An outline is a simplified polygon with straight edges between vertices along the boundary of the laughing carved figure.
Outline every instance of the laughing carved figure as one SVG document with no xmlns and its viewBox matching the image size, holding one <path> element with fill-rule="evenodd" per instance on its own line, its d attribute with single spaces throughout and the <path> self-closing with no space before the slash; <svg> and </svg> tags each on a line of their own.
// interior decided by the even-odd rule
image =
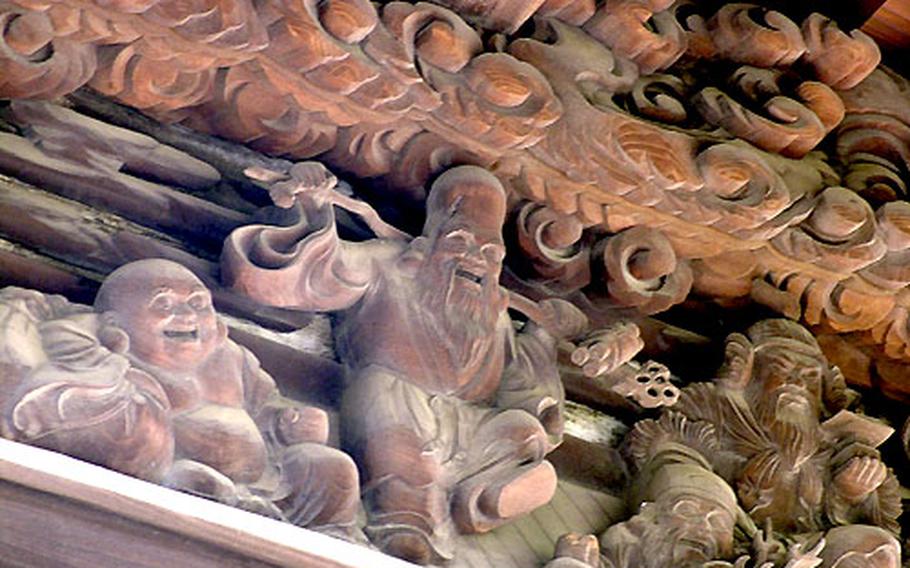
<svg viewBox="0 0 910 568">
<path fill-rule="evenodd" d="M 96 298 L 95 311 L 57 297 L 11 287 L 0 292 L 0 368 L 10 371 L 0 391 L 4 437 L 54 449 L 168 486 L 343 537 L 354 538 L 359 534 L 354 524 L 359 500 L 358 475 L 353 461 L 341 451 L 326 446 L 328 419 L 324 411 L 285 399 L 251 353 L 227 338 L 226 328 L 213 309 L 209 291 L 188 269 L 167 260 L 153 259 L 131 263 L 116 270 L 106 279 Z"/>
<path fill-rule="evenodd" d="M 452 531 L 484 532 L 548 502 L 557 485 L 554 470 L 544 457 L 561 438 L 563 392 L 556 369 L 555 336 L 579 333 L 586 324 L 584 316 L 565 302 L 542 302 L 543 311 L 554 314 L 552 326 L 529 321 L 519 333 L 506 313 L 510 295 L 498 284 L 505 251 L 501 233 L 506 203 L 504 190 L 496 178 L 481 168 L 465 166 L 449 170 L 433 184 L 427 204 L 427 218 L 422 235 L 412 239 L 383 223 L 370 211 L 333 191 L 336 179 L 317 163 L 295 164 L 287 175 L 258 172 L 277 204 L 296 207 L 300 220 L 291 227 L 249 226 L 236 230 L 226 242 L 221 261 L 227 284 L 264 303 L 304 309 L 340 311 L 335 331 L 337 349 L 351 379 L 342 405 L 343 437 L 364 472 L 364 495 L 369 517 L 367 533 L 382 550 L 420 563 L 438 562 L 452 557 Z M 380 238 L 354 243 L 341 240 L 337 235 L 332 203 L 358 212 Z"/>
</svg>

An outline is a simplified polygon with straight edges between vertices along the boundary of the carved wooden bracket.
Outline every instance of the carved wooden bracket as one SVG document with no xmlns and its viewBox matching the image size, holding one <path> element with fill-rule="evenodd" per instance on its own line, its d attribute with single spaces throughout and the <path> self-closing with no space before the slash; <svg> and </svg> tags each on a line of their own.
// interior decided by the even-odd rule
<svg viewBox="0 0 910 568">
<path fill-rule="evenodd" d="M 910 358 L 906 287 L 897 276 L 887 287 L 861 270 L 885 275 L 897 257 L 885 257 L 882 199 L 903 193 L 908 117 L 898 107 L 909 98 L 900 80 L 876 70 L 880 53 L 862 33 L 846 34 L 817 14 L 798 25 L 780 14 L 745 4 L 726 5 L 715 13 L 702 13 L 696 4 L 644 1 L 518 3 L 503 1 L 478 4 L 475 21 L 492 29 L 517 30 L 536 8 L 537 30 L 531 37 L 498 37 L 489 48 L 461 16 L 446 8 L 424 3 L 390 2 L 379 7 L 365 0 L 252 3 L 248 0 L 211 0 L 199 5 L 166 0 L 127 0 L 110 5 L 86 0 L 4 0 L 0 5 L 2 23 L 0 97 L 54 98 L 84 85 L 159 118 L 241 141 L 266 152 L 302 158 L 319 154 L 333 167 L 363 177 L 381 177 L 385 186 L 422 199 L 426 180 L 455 162 L 489 166 L 513 193 L 574 217 L 588 230 L 615 233 L 640 225 L 661 231 L 681 265 L 691 265 L 694 291 L 720 297 L 750 295 L 796 318 L 840 332 L 867 331 L 891 358 Z M 812 150 L 832 128 L 838 137 L 837 158 L 853 165 L 843 179 Z M 698 63 L 708 70 L 715 63 L 734 70 L 729 86 L 689 73 Z M 874 135 L 868 114 L 876 108 L 884 115 Z M 896 94 L 892 101 L 869 102 L 875 90 Z M 863 199 L 850 197 L 840 186 L 860 191 Z M 680 77 L 647 75 L 659 69 Z M 467 11 L 464 1 L 447 4 Z"/>
</svg>

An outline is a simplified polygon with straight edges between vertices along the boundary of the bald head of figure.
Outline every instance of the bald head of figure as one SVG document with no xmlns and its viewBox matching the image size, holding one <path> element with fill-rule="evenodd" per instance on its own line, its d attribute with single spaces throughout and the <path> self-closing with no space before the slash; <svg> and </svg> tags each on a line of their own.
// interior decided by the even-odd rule
<svg viewBox="0 0 910 568">
<path fill-rule="evenodd" d="M 94 307 L 129 336 L 129 355 L 147 364 L 173 371 L 192 370 L 206 359 L 223 336 L 212 303 L 210 292 L 192 272 L 177 263 L 163 259 L 148 259 L 127 264 L 112 272 L 100 287 Z"/>
</svg>

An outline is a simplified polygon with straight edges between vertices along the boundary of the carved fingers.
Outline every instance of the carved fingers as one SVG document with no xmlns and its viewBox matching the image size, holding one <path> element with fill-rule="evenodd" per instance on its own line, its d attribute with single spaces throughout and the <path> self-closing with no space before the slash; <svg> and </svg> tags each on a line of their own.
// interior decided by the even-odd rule
<svg viewBox="0 0 910 568">
<path fill-rule="evenodd" d="M 581 342 L 571 355 L 571 362 L 581 368 L 585 376 L 593 378 L 612 371 L 630 360 L 644 347 L 639 328 L 633 323 L 623 322 L 594 332 Z"/>
<path fill-rule="evenodd" d="M 337 179 L 322 163 L 308 161 L 294 164 L 287 174 L 271 171 L 257 167 L 247 168 L 244 172 L 249 178 L 268 184 L 268 191 L 273 202 L 279 207 L 288 208 L 292 206 L 299 195 L 306 195 L 310 200 L 319 205 L 324 204 L 330 201 L 332 192 L 337 183 Z"/>
<path fill-rule="evenodd" d="M 831 461 L 834 484 L 840 495 L 850 503 L 856 503 L 862 500 L 881 485 L 887 477 L 887 468 L 881 459 L 879 452 L 868 444 L 855 441 L 852 437 L 844 440 L 839 444 Z"/>
<path fill-rule="evenodd" d="M 784 568 L 814 568 L 820 565 L 823 560 L 819 555 L 827 542 L 822 538 L 810 549 L 804 551 L 802 543 L 796 543 L 791 546 L 788 553 L 788 561 Z"/>
<path fill-rule="evenodd" d="M 874 491 L 884 482 L 887 476 L 887 468 L 880 458 L 868 456 L 854 457 L 835 470 L 834 483 L 840 493 L 848 502 L 857 503 Z"/>
</svg>

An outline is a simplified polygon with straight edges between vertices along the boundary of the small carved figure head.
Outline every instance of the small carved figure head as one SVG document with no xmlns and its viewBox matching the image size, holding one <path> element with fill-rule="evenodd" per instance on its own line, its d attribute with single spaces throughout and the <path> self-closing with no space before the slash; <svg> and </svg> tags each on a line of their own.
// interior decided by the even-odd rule
<svg viewBox="0 0 910 568">
<path fill-rule="evenodd" d="M 709 452 L 717 445 L 713 428 L 703 423 L 692 423 L 679 413 L 667 412 L 660 419 L 639 421 L 626 440 L 626 449 L 637 472 L 632 489 L 632 503 L 640 509 L 630 520 L 610 527 L 600 539 L 604 555 L 622 558 L 617 565 L 647 568 L 701 566 L 709 561 L 730 558 L 733 554 L 735 524 L 740 512 L 734 491 L 721 477 L 715 474 L 699 448 Z"/>
<path fill-rule="evenodd" d="M 640 473 L 638 484 L 634 491 L 636 500 L 640 505 L 640 517 L 651 522 L 651 533 L 655 540 L 642 540 L 646 547 L 662 548 L 663 566 L 698 566 L 707 561 L 729 557 L 733 552 L 735 522 L 737 517 L 737 500 L 732 488 L 720 477 L 713 472 L 705 459 L 696 451 L 682 444 L 666 442 Z"/>
<path fill-rule="evenodd" d="M 493 175 L 478 167 L 462 166 L 447 171 L 433 184 L 427 203 L 428 215 L 422 236 L 412 242 L 412 251 L 422 253 L 423 260 L 416 278 L 430 297 L 425 299 L 432 304 L 444 303 L 442 307 L 452 317 L 464 322 L 488 326 L 496 321 L 507 305 L 507 297 L 498 284 L 505 252 L 502 231 L 506 208 L 505 193 L 500 183 Z"/>
<path fill-rule="evenodd" d="M 211 294 L 200 280 L 186 268 L 174 262 L 162 259 L 150 259 L 135 262 L 122 266 L 110 274 L 100 288 L 95 303 L 96 310 L 102 312 L 111 325 L 123 330 L 128 337 L 128 353 L 142 362 L 173 371 L 191 370 L 202 363 L 224 337 L 225 330 L 219 321 L 212 305 Z"/>
<path fill-rule="evenodd" d="M 747 396 L 755 405 L 760 418 L 767 424 L 782 422 L 806 429 L 817 425 L 824 409 L 823 399 L 829 368 L 827 361 L 814 337 L 803 327 L 792 321 L 781 319 L 762 320 L 750 328 L 747 334 L 754 347 L 753 379 L 747 389 Z"/>
<path fill-rule="evenodd" d="M 825 536 L 826 543 L 820 554 L 823 561 L 822 568 L 896 568 L 900 567 L 901 555 L 900 544 L 896 538 L 887 531 L 881 528 L 867 525 L 851 525 L 832 528 Z"/>
</svg>

